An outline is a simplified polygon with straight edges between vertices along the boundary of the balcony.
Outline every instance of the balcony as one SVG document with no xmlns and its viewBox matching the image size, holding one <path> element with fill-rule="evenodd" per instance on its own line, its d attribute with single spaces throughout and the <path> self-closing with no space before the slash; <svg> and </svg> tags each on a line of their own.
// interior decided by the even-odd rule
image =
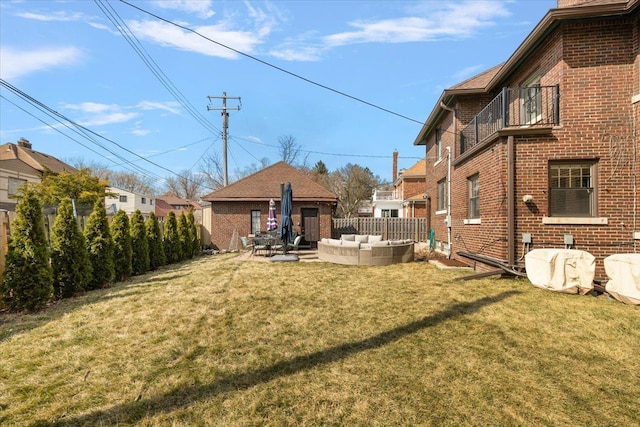
<svg viewBox="0 0 640 427">
<path fill-rule="evenodd" d="M 559 124 L 559 85 L 551 86 L 537 86 L 510 88 L 506 87 L 478 114 L 472 120 L 460 133 L 460 154 L 469 150 L 500 130 L 510 127 L 545 127 Z"/>
<path fill-rule="evenodd" d="M 373 196 L 373 202 L 380 201 L 403 201 L 402 192 L 398 190 L 375 190 Z"/>
</svg>

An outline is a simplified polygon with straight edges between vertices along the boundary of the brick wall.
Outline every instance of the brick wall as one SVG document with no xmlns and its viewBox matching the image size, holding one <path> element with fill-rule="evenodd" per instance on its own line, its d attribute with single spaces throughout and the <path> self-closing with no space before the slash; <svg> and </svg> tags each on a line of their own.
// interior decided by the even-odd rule
<svg viewBox="0 0 640 427">
<path fill-rule="evenodd" d="M 241 248 L 239 241 L 232 244 L 232 239 L 235 230 L 241 236 L 248 236 L 251 231 L 251 210 L 261 210 L 261 226 L 265 231 L 268 214 L 268 202 L 211 202 L 211 245 L 219 249 L 229 249 L 234 244 Z M 319 212 L 320 228 L 320 238 L 331 238 L 331 226 L 332 206 L 326 203 L 294 202 L 292 218 L 295 231 L 300 232 L 301 214 L 301 208 L 317 208 Z M 280 225 L 280 204 L 276 201 L 276 208 L 278 221 Z"/>
<path fill-rule="evenodd" d="M 634 104 L 630 101 L 639 93 L 638 17 L 616 18 L 564 23 L 541 44 L 502 86 L 516 87 L 535 73 L 541 75 L 541 85 L 560 85 L 560 125 L 545 135 L 527 134 L 522 128 L 514 132 L 515 154 L 515 237 L 516 259 L 523 256 L 522 233 L 532 233 L 534 247 L 564 247 L 564 234 L 573 234 L 576 248 L 586 250 L 597 257 L 596 278 L 605 278 L 602 259 L 613 253 L 640 251 L 640 242 L 633 240 L 634 209 L 637 229 L 640 225 L 640 193 L 636 185 L 634 194 L 634 174 L 637 182 L 640 171 L 638 153 L 640 149 L 637 131 L 640 115 L 640 100 Z M 507 260 L 507 137 L 503 136 L 471 159 L 452 167 L 452 256 L 462 249 Z M 608 225 L 543 224 L 543 217 L 548 216 L 548 165 L 550 160 L 588 160 L 597 162 L 596 181 L 597 216 L 607 219 Z M 447 159 L 436 164 L 432 135 L 427 145 L 427 194 L 432 198 L 431 223 L 438 241 L 447 242 L 446 215 L 435 215 L 437 204 L 437 182 L 447 176 Z M 491 99 L 490 95 L 480 97 L 467 95 L 456 97 L 456 111 L 459 119 L 458 130 L 462 129 Z M 480 185 L 480 224 L 466 224 L 468 201 L 468 177 L 479 173 Z M 439 125 L 444 129 L 443 146 L 453 145 L 453 126 L 450 113 Z M 526 194 L 533 195 L 533 203 L 525 204 L 521 198 Z M 492 268 L 478 264 L 478 271 Z"/>
</svg>

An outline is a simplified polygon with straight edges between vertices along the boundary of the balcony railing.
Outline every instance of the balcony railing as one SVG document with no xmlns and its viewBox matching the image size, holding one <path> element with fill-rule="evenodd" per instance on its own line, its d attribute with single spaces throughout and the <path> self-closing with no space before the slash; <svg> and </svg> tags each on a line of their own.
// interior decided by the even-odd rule
<svg viewBox="0 0 640 427">
<path fill-rule="evenodd" d="M 496 132 L 507 127 L 527 127 L 559 125 L 559 85 L 554 86 L 536 86 L 513 88 L 504 88 L 460 133 L 460 155 Z"/>
<path fill-rule="evenodd" d="M 373 201 L 385 201 L 402 200 L 402 192 L 397 190 L 375 190 L 373 196 Z"/>
</svg>

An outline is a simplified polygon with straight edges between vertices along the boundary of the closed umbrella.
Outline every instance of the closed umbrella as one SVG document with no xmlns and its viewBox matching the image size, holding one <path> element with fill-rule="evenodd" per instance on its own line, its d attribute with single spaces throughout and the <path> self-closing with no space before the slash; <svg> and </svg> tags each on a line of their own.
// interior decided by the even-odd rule
<svg viewBox="0 0 640 427">
<path fill-rule="evenodd" d="M 269 203 L 269 207 L 268 216 L 266 227 L 267 231 L 277 230 L 278 226 L 276 216 L 276 210 L 275 203 L 273 199 L 271 199 Z"/>
<path fill-rule="evenodd" d="M 285 186 L 284 191 L 282 196 L 281 207 L 281 217 L 280 236 L 285 248 L 288 243 L 291 243 L 291 238 L 293 226 L 291 215 L 292 215 L 292 190 L 291 185 L 288 181 Z"/>
</svg>

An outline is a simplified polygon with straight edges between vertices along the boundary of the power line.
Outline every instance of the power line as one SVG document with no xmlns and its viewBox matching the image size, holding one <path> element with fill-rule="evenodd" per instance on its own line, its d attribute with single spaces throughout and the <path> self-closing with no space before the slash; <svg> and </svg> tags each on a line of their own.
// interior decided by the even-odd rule
<svg viewBox="0 0 640 427">
<path fill-rule="evenodd" d="M 423 121 L 417 120 L 364 100 L 346 93 L 297 74 L 283 68 L 270 63 L 221 43 L 201 34 L 195 30 L 162 17 L 130 3 L 125 0 L 119 0 L 123 3 L 157 19 L 192 33 L 210 42 L 248 58 L 308 83 L 361 103 L 385 112 L 416 123 L 424 125 Z"/>
</svg>

